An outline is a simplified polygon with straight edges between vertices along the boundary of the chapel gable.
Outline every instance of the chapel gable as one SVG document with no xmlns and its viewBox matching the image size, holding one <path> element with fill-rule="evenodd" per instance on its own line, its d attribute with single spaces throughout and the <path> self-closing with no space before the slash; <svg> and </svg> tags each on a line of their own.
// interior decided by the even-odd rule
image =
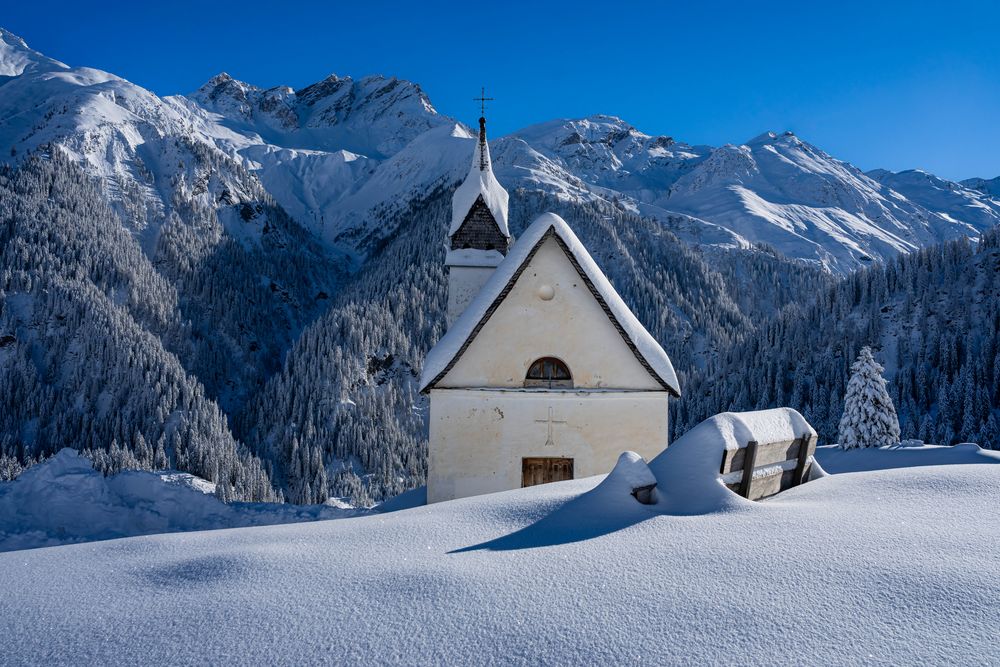
<svg viewBox="0 0 1000 667">
<path fill-rule="evenodd" d="M 432 352 L 424 369 L 423 390 L 432 385 L 441 388 L 486 387 L 529 390 L 583 391 L 596 390 L 664 391 L 678 396 L 676 378 L 667 356 L 625 305 L 571 230 L 558 216 L 543 216 L 528 229 L 477 303 Z"/>
</svg>

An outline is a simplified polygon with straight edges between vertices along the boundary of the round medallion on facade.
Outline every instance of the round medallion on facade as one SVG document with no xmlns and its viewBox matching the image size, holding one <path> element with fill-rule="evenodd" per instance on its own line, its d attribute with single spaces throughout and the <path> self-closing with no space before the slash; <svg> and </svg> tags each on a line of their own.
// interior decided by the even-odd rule
<svg viewBox="0 0 1000 667">
<path fill-rule="evenodd" d="M 554 288 L 551 285 L 545 284 L 540 286 L 538 290 L 538 294 L 539 298 L 545 301 L 553 300 L 555 292 Z"/>
</svg>

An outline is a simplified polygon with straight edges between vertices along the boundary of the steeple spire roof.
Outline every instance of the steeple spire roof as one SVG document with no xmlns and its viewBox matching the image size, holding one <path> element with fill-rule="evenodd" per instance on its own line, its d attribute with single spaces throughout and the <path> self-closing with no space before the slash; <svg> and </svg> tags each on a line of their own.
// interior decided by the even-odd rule
<svg viewBox="0 0 1000 667">
<path fill-rule="evenodd" d="M 480 172 L 490 168 L 490 159 L 486 136 L 485 101 L 493 101 L 495 98 L 489 98 L 485 96 L 485 89 L 483 86 L 480 97 L 474 99 L 474 101 L 479 101 L 481 106 L 481 115 L 479 119 L 479 132 L 478 143 L 479 165 Z"/>
<path fill-rule="evenodd" d="M 479 122 L 480 128 L 478 142 L 479 166 L 480 171 L 483 171 L 491 167 L 489 151 L 486 139 L 486 121 L 485 117 L 480 117 Z"/>
<path fill-rule="evenodd" d="M 510 239 L 508 224 L 508 194 L 495 178 L 492 168 L 491 158 L 486 136 L 486 120 L 484 115 L 479 118 L 480 128 L 477 146 L 472 158 L 469 172 L 465 180 L 456 191 L 453 200 L 453 215 L 448 237 L 455 236 L 481 197 L 503 238 Z M 484 96 L 478 99 L 482 102 L 489 99 Z"/>
</svg>

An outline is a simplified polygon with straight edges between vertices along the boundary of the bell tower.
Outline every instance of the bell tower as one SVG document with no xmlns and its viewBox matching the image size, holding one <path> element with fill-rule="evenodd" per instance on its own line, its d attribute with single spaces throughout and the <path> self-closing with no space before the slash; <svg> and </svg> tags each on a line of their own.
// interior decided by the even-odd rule
<svg viewBox="0 0 1000 667">
<path fill-rule="evenodd" d="M 467 177 L 455 192 L 446 261 L 448 269 L 448 300 L 447 321 L 449 328 L 475 297 L 509 250 L 511 240 L 508 228 L 508 194 L 494 177 L 486 134 L 485 102 L 490 100 L 483 91 L 477 100 L 481 105 L 478 142 Z"/>
</svg>

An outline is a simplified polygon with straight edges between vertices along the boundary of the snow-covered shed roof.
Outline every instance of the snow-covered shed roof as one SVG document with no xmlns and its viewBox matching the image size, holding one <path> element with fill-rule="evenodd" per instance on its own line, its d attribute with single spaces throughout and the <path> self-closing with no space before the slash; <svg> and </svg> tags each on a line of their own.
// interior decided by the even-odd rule
<svg viewBox="0 0 1000 667">
<path fill-rule="evenodd" d="M 502 234 L 506 237 L 510 237 L 508 225 L 508 193 L 499 183 L 493 173 L 490 154 L 485 132 L 485 120 L 481 119 L 478 143 L 473 155 L 469 173 L 464 181 L 456 191 L 453 197 L 453 216 L 448 235 L 452 236 L 457 232 L 479 196 L 483 197 L 484 202 L 495 220 Z"/>
<path fill-rule="evenodd" d="M 421 378 L 421 392 L 429 389 L 441 379 L 458 360 L 509 292 L 535 253 L 545 240 L 553 236 L 566 253 L 588 287 L 598 301 L 633 352 L 637 359 L 662 386 L 676 396 L 680 396 L 679 384 L 671 362 L 665 351 L 639 321 L 621 298 L 569 225 L 559 216 L 553 213 L 546 213 L 541 215 L 529 226 L 459 318 L 426 357 Z"/>
</svg>

